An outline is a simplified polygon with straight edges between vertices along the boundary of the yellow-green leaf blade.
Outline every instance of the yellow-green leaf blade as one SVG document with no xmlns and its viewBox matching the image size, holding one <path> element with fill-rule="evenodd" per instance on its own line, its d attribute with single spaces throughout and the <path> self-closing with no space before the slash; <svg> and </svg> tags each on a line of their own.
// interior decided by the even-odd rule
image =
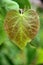
<svg viewBox="0 0 43 65">
<path fill-rule="evenodd" d="M 26 44 L 32 40 L 37 33 L 39 28 L 39 21 L 38 16 L 36 12 L 32 10 L 29 10 L 25 12 L 22 14 L 16 11 L 13 10 L 8 12 L 6 17 L 5 20 L 5 28 L 7 32 L 9 37 L 13 42 L 14 43 L 19 47 L 22 49 L 26 46 Z"/>
</svg>

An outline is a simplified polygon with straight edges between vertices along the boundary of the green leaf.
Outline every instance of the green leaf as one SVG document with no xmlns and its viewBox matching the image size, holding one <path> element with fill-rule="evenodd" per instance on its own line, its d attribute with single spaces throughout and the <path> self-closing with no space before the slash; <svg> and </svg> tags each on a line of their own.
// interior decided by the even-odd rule
<svg viewBox="0 0 43 65">
<path fill-rule="evenodd" d="M 38 48 L 37 51 L 37 56 L 38 54 L 37 60 L 37 64 L 42 64 L 43 62 L 43 49 L 42 48 Z"/>
<path fill-rule="evenodd" d="M 6 37 L 4 29 L 3 21 L 3 17 L 0 13 L 0 45 L 4 42 Z"/>
<path fill-rule="evenodd" d="M 32 46 L 29 44 L 27 44 L 27 65 L 35 65 L 36 61 L 36 48 Z"/>
<path fill-rule="evenodd" d="M 36 36 L 30 43 L 31 45 L 37 48 L 40 47 L 40 39 L 39 32 L 37 36 L 36 34 Z"/>
<path fill-rule="evenodd" d="M 18 6 L 22 9 L 27 8 L 25 9 L 31 8 L 31 6 L 29 0 L 12 0 L 15 1 L 20 5 Z"/>
<path fill-rule="evenodd" d="M 10 65 L 6 59 L 3 53 L 0 53 L 0 65 Z"/>
<path fill-rule="evenodd" d="M 14 65 L 12 64 L 17 65 L 27 65 L 32 64 L 32 61 L 33 63 L 36 56 L 36 48 L 32 47 L 29 43 L 23 51 L 22 51 L 15 45 L 8 39 L 6 39 L 6 40 L 3 45 L 3 47 L 2 45 L 0 50 L 1 52 L 0 53 L 1 61 L 0 61 L 2 65 L 5 64 L 3 65 L 7 64 L 5 65 L 12 65 L 10 64 Z"/>
<path fill-rule="evenodd" d="M 38 8 L 37 12 L 38 12 L 40 19 L 40 29 L 39 34 L 40 42 L 39 43 L 40 47 L 42 47 L 43 49 L 43 9 L 39 8 Z"/>
<path fill-rule="evenodd" d="M 18 12 L 19 8 L 19 5 L 15 2 L 11 0 L 2 0 L 3 8 L 4 6 L 7 11 L 12 10 L 17 10 Z"/>
<path fill-rule="evenodd" d="M 27 45 L 27 43 L 31 41 L 37 33 L 39 29 L 39 18 L 37 14 L 34 10 L 30 10 L 30 9 L 27 11 L 23 12 L 23 15 L 22 12 L 20 13 L 14 10 L 8 12 L 6 17 L 5 20 L 5 30 L 6 30 L 9 37 L 14 43 L 22 49 Z"/>
</svg>

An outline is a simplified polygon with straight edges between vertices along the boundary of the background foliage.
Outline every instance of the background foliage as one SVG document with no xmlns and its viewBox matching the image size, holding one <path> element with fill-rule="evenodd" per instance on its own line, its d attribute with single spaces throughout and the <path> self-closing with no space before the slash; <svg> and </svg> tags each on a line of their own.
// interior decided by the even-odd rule
<svg viewBox="0 0 43 65">
<path fill-rule="evenodd" d="M 23 51 L 19 49 L 16 45 L 11 42 L 11 40 L 9 40 L 9 39 L 6 33 L 5 34 L 4 25 L 4 20 L 7 12 L 12 9 L 19 11 L 20 8 L 26 9 L 31 8 L 32 5 L 29 3 L 29 0 L 12 0 L 14 1 L 10 0 L 0 0 L 0 65 L 43 65 L 43 9 L 37 8 L 36 11 L 38 12 L 40 20 L 40 29 L 36 37 L 28 44 L 27 45 Z"/>
</svg>

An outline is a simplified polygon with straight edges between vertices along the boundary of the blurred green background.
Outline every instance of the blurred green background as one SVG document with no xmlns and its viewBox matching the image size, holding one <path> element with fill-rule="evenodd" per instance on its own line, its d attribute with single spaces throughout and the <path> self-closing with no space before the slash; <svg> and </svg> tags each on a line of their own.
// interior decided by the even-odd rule
<svg viewBox="0 0 43 65">
<path fill-rule="evenodd" d="M 8 38 L 6 32 L 5 34 L 4 25 L 4 19 L 6 15 L 6 14 L 8 11 L 13 9 L 18 11 L 20 8 L 25 9 L 26 8 L 27 9 L 31 9 L 32 4 L 30 4 L 29 0 L 12 0 L 14 1 L 10 0 L 0 0 L 0 65 L 43 65 L 43 9 L 38 7 L 38 5 L 36 9 L 36 10 L 39 15 L 40 25 L 40 29 L 36 37 L 28 44 L 27 45 L 23 51 L 19 49 L 16 45 L 11 42 L 12 41 L 8 39 L 10 38 Z"/>
</svg>

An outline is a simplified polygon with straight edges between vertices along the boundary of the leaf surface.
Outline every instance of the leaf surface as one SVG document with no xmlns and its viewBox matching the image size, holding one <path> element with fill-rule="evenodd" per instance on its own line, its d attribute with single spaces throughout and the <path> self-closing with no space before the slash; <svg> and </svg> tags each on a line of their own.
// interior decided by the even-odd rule
<svg viewBox="0 0 43 65">
<path fill-rule="evenodd" d="M 5 9 L 8 11 L 10 10 L 14 10 L 18 11 L 19 10 L 19 6 L 15 1 L 9 0 L 3 0 L 2 2 L 2 6 L 6 8 Z"/>
<path fill-rule="evenodd" d="M 26 46 L 26 44 L 32 40 L 37 33 L 39 29 L 39 18 L 37 13 L 33 10 L 29 9 L 30 10 L 26 11 L 22 14 L 14 10 L 9 11 L 6 16 L 5 21 L 5 25 L 4 23 L 5 27 L 5 31 L 6 30 L 9 37 L 13 42 L 14 43 L 22 49 Z"/>
</svg>

